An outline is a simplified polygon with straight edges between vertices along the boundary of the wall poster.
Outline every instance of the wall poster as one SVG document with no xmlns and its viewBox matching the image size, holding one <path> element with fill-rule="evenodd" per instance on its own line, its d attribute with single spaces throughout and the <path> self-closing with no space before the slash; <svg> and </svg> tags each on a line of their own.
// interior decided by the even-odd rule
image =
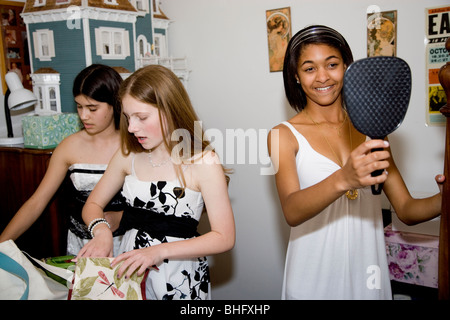
<svg viewBox="0 0 450 320">
<path fill-rule="evenodd" d="M 266 22 L 268 42 L 270 72 L 282 71 L 283 67 L 284 57 L 288 43 L 291 37 L 291 24 L 290 7 L 283 8 L 266 11 Z"/>
<path fill-rule="evenodd" d="M 450 34 L 450 6 L 427 8 L 425 12 L 426 18 L 426 64 L 426 119 L 428 125 L 445 125 L 447 119 L 439 111 L 441 107 L 445 105 L 447 101 L 444 89 L 440 84 L 438 76 L 440 68 L 450 60 L 450 56 L 445 47 L 445 43 Z"/>
<path fill-rule="evenodd" d="M 367 57 L 380 56 L 396 56 L 397 43 L 397 11 L 378 12 L 367 14 Z"/>
</svg>

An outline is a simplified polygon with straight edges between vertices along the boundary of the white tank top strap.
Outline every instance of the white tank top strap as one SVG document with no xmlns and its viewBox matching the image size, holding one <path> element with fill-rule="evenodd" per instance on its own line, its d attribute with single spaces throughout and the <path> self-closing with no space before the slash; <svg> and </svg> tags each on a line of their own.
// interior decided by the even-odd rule
<svg viewBox="0 0 450 320">
<path fill-rule="evenodd" d="M 297 140 L 299 136 L 302 136 L 298 131 L 292 124 L 287 121 L 283 121 L 282 124 L 288 127 L 291 131 L 297 138 Z"/>
<path fill-rule="evenodd" d="M 296 129 L 295 128 L 292 124 L 286 121 L 283 121 L 282 124 L 289 128 L 293 134 L 297 141 L 299 145 L 299 146 L 305 142 L 305 141 L 307 142 L 303 135 Z"/>
<path fill-rule="evenodd" d="M 131 170 L 131 175 L 136 177 L 135 168 L 135 153 L 132 153 L 132 157 Z"/>
<path fill-rule="evenodd" d="M 292 123 L 291 125 L 288 121 L 283 121 L 282 124 L 286 126 L 292 131 L 293 131 L 293 133 L 297 132 L 297 130 L 293 127 Z"/>
</svg>

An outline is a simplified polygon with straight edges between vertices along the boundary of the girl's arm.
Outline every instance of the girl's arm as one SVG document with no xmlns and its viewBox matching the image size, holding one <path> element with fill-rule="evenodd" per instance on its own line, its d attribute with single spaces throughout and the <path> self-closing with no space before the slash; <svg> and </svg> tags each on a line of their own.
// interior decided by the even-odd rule
<svg viewBox="0 0 450 320">
<path fill-rule="evenodd" d="M 0 235 L 0 242 L 11 239 L 15 240 L 25 232 L 40 216 L 64 180 L 70 165 L 67 155 L 71 153 L 71 144 L 65 140 L 56 147 L 50 159 L 49 165 L 43 178 L 38 187 L 33 194 L 22 206 L 17 212 L 10 222 Z"/>
<path fill-rule="evenodd" d="M 209 232 L 196 238 L 168 243 L 164 243 L 159 245 L 142 249 L 130 251 L 119 256 L 112 263 L 113 266 L 123 260 L 125 260 L 119 270 L 118 276 L 121 277 L 126 270 L 127 277 L 131 275 L 135 270 L 139 269 L 138 274 L 142 274 L 147 268 L 153 265 L 158 265 L 165 259 L 186 259 L 216 254 L 227 251 L 233 248 L 235 241 L 235 227 L 233 213 L 228 194 L 228 189 L 223 170 L 216 155 L 208 153 L 201 159 L 201 163 L 193 165 L 193 170 L 192 174 L 195 178 L 204 200 L 211 228 Z"/>
<path fill-rule="evenodd" d="M 441 213 L 441 204 L 442 200 L 441 193 L 438 193 L 434 196 L 422 199 L 414 199 L 410 194 L 398 169 L 396 166 L 393 158 L 391 158 L 388 173 L 388 177 L 384 185 L 383 190 L 388 198 L 396 213 L 400 220 L 406 224 L 411 225 L 426 221 L 436 217 Z M 441 175 L 435 176 L 435 178 L 438 185 L 444 182 L 445 177 Z"/>
<path fill-rule="evenodd" d="M 389 156 L 388 151 L 370 152 L 373 148 L 385 148 L 389 145 L 384 140 L 371 140 L 363 143 L 353 150 L 344 167 L 320 182 L 308 188 L 300 189 L 295 157 L 299 151 L 297 141 L 289 129 L 283 125 L 274 128 L 278 134 L 278 139 L 271 139 L 273 132 L 270 132 L 268 139 L 268 149 L 273 165 L 277 170 L 275 177 L 277 189 L 282 209 L 287 223 L 291 226 L 296 226 L 310 219 L 319 213 L 349 190 L 383 182 L 387 179 L 385 174 L 375 177 L 371 177 L 371 172 L 380 169 L 386 169 L 389 164 L 386 160 Z"/>
<path fill-rule="evenodd" d="M 82 210 L 82 216 L 83 220 L 87 226 L 95 219 L 101 218 L 105 218 L 104 209 L 106 206 L 123 185 L 124 179 L 126 175 L 125 165 L 126 159 L 123 155 L 120 148 L 112 158 L 104 174 L 90 194 Z M 85 245 L 79 252 L 77 257 L 104 257 L 113 255 L 113 241 L 112 232 L 106 224 L 102 223 L 95 226 L 93 230 L 94 238 Z"/>
</svg>

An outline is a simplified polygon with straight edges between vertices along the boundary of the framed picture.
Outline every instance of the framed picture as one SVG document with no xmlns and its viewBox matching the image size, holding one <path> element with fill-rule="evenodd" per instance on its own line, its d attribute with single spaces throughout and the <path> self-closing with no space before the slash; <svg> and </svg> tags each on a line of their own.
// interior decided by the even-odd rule
<svg viewBox="0 0 450 320">
<path fill-rule="evenodd" d="M 439 110 L 448 103 L 448 97 L 446 96 L 445 91 L 440 81 L 439 76 L 441 68 L 450 62 L 450 56 L 446 48 L 446 42 L 450 35 L 449 25 L 448 23 L 450 12 L 450 5 L 444 6 L 425 8 L 425 28 L 426 40 L 425 45 L 426 57 L 425 72 L 426 100 L 425 104 L 426 116 L 426 124 L 432 126 L 445 126 L 447 119 Z"/>
<path fill-rule="evenodd" d="M 24 87 L 28 89 L 32 89 L 32 84 L 30 76 L 31 68 L 29 60 L 28 43 L 26 29 L 26 27 L 20 15 L 23 9 L 24 3 L 0 0 L 1 27 L 0 38 L 0 53 L 1 75 L 3 94 L 6 94 L 7 86 L 5 80 L 5 74 L 10 71 L 16 72 L 21 80 Z"/>
<path fill-rule="evenodd" d="M 270 72 L 282 71 L 283 67 L 284 57 L 288 43 L 291 37 L 291 25 L 290 6 L 285 8 L 275 9 L 266 11 L 266 20 L 268 43 Z"/>
<path fill-rule="evenodd" d="M 378 56 L 396 56 L 396 47 L 397 25 L 397 10 L 394 11 L 378 12 L 367 14 L 367 57 Z"/>
</svg>

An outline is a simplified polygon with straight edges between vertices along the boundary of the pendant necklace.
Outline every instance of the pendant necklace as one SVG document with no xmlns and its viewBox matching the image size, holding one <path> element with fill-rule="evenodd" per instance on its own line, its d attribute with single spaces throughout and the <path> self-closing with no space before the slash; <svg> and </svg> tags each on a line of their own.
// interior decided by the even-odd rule
<svg viewBox="0 0 450 320">
<path fill-rule="evenodd" d="M 346 121 L 348 116 L 346 111 L 345 113 L 344 111 L 344 119 L 340 125 L 338 126 L 340 127 L 331 126 L 333 125 L 325 124 L 325 125 L 332 129 L 337 130 L 337 133 L 340 138 L 341 134 L 341 131 Z M 308 113 L 308 117 L 315 123 L 309 115 Z"/>
<path fill-rule="evenodd" d="M 318 127 L 324 139 L 328 145 L 331 150 L 337 161 L 339 166 L 342 168 L 343 166 L 342 161 L 341 163 L 340 159 L 335 152 L 325 135 L 320 128 L 320 124 L 314 121 L 307 111 L 306 109 L 304 110 L 309 119 Z M 353 190 L 348 190 L 345 194 L 347 198 L 351 200 L 355 200 L 358 196 L 358 190 L 356 189 L 351 189 Z M 347 119 L 347 113 L 344 109 L 345 117 L 342 124 L 338 129 L 338 134 L 340 137 L 340 131 L 342 128 L 344 124 Z M 353 149 L 352 146 L 352 139 L 350 121 L 348 123 L 349 129 L 349 133 L 351 150 Z M 330 127 L 336 129 L 338 128 L 332 127 Z"/>
<path fill-rule="evenodd" d="M 171 159 L 171 157 L 170 157 L 167 159 L 159 163 L 154 163 L 151 157 L 152 153 L 151 150 L 148 154 L 148 157 L 150 165 L 154 168 L 159 167 L 161 167 L 167 164 Z"/>
</svg>

